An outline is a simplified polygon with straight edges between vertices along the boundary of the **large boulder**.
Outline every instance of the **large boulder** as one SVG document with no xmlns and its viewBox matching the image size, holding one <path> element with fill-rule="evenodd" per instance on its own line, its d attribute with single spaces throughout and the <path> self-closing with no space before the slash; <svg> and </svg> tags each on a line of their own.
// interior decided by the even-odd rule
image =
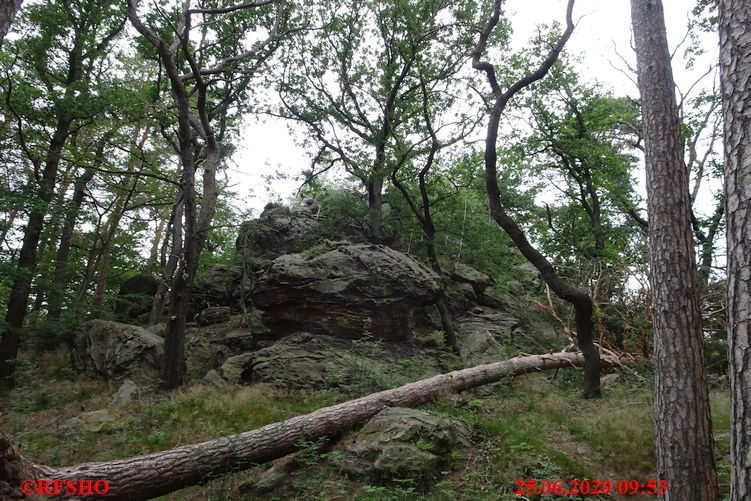
<svg viewBox="0 0 751 501">
<path fill-rule="evenodd" d="M 207 308 L 221 306 L 238 310 L 244 297 L 247 307 L 253 282 L 258 273 L 266 267 L 271 260 L 283 254 L 299 252 L 311 245 L 313 238 L 308 235 L 316 226 L 320 217 L 318 207 L 314 200 L 307 199 L 290 207 L 269 202 L 258 219 L 243 222 L 239 228 L 234 261 L 230 264 L 219 264 L 208 267 L 197 278 L 191 301 L 191 315 L 197 315 Z"/>
<path fill-rule="evenodd" d="M 368 333 L 377 338 L 398 341 L 411 338 L 415 307 L 433 304 L 440 291 L 439 276 L 408 256 L 385 246 L 368 244 L 343 244 L 317 255 L 295 254 L 284 255 L 274 260 L 259 280 L 253 294 L 253 303 L 264 311 L 263 322 L 278 337 L 297 331 L 304 331 L 344 338 L 357 339 Z"/>
<path fill-rule="evenodd" d="M 566 346 L 566 339 L 549 316 L 544 312 L 524 302 L 507 298 L 503 301 L 511 304 L 501 309 L 480 306 L 476 306 L 455 320 L 455 328 L 460 356 L 465 367 L 469 367 L 503 360 L 520 353 L 545 353 L 560 350 Z"/>
<path fill-rule="evenodd" d="M 469 284 L 477 296 L 480 296 L 485 290 L 489 286 L 493 284 L 493 280 L 488 275 L 462 263 L 453 263 L 450 274 L 451 278 L 461 283 Z"/>
<path fill-rule="evenodd" d="M 384 409 L 371 419 L 358 433 L 342 455 L 337 457 L 334 462 L 341 470 L 349 474 L 378 482 L 397 480 L 414 480 L 421 487 L 426 487 L 436 479 L 441 471 L 450 466 L 452 451 L 469 446 L 469 429 L 462 423 L 414 409 L 397 407 Z"/>
<path fill-rule="evenodd" d="M 250 375 L 254 382 L 267 382 L 290 388 L 322 388 L 344 382 L 347 373 L 356 371 L 358 358 L 348 351 L 349 345 L 346 340 L 341 340 L 324 336 L 317 336 L 307 333 L 300 333 L 283 339 L 271 346 L 253 353 Z"/>
<path fill-rule="evenodd" d="M 236 264 L 217 264 L 207 267 L 200 275 L 196 281 L 191 299 L 191 312 L 195 314 L 211 307 L 225 307 L 238 308 L 240 304 L 241 288 L 245 291 L 246 298 L 250 293 L 250 280 L 248 276 L 244 277 L 240 266 Z"/>
<path fill-rule="evenodd" d="M 240 228 L 236 245 L 238 255 L 245 255 L 246 260 L 259 259 L 272 260 L 280 255 L 299 252 L 312 243 L 306 238 L 318 223 L 320 217 L 318 204 L 312 199 L 306 199 L 300 203 L 289 207 L 280 204 L 268 203 L 258 219 L 244 222 Z"/>
<path fill-rule="evenodd" d="M 75 335 L 71 352 L 71 361 L 74 369 L 94 377 L 101 377 L 108 379 L 142 369 L 159 367 L 162 361 L 164 342 L 162 338 L 141 327 L 104 320 L 96 319 L 84 323 Z"/>
<path fill-rule="evenodd" d="M 154 296 L 157 291 L 159 283 L 157 279 L 149 275 L 143 274 L 139 274 L 125 280 L 121 285 L 114 302 L 114 311 L 117 318 L 122 321 L 126 321 L 140 320 L 151 311 Z"/>
<path fill-rule="evenodd" d="M 264 382 L 287 388 L 338 388 L 363 393 L 389 388 L 444 372 L 443 362 L 436 351 L 376 341 L 353 341 L 307 333 L 296 333 L 280 340 L 268 347 L 228 358 L 219 370 L 224 379 L 233 383 L 245 383 Z"/>
<path fill-rule="evenodd" d="M 454 327 L 456 332 L 458 348 L 464 367 L 468 368 L 478 365 L 500 361 L 508 358 L 512 337 L 512 331 L 520 324 L 517 318 L 507 313 L 480 307 L 475 307 L 465 315 L 456 319 Z"/>
</svg>

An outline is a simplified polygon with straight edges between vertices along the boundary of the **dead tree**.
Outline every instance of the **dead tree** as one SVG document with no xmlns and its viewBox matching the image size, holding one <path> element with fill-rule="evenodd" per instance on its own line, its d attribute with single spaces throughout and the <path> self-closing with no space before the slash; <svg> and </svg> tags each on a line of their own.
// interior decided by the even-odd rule
<svg viewBox="0 0 751 501">
<path fill-rule="evenodd" d="M 302 447 L 303 443 L 335 435 L 370 418 L 385 408 L 399 406 L 414 407 L 434 400 L 447 393 L 458 392 L 497 381 L 501 379 L 544 370 L 581 366 L 585 362 L 581 353 L 560 352 L 554 354 L 522 356 L 500 362 L 478 366 L 435 376 L 396 388 L 379 392 L 239 434 L 142 456 L 105 462 L 94 462 L 64 467 L 53 467 L 35 464 L 23 456 L 4 434 L 0 434 L 0 496 L 7 499 L 19 493 L 20 482 L 26 479 L 73 480 L 83 479 L 106 480 L 109 485 L 109 492 L 95 499 L 146 499 L 166 494 L 205 481 L 213 476 L 245 469 L 289 454 Z M 603 357 L 603 366 L 621 366 L 621 361 L 614 357 Z M 79 499 L 90 499 L 84 495 Z"/>
</svg>

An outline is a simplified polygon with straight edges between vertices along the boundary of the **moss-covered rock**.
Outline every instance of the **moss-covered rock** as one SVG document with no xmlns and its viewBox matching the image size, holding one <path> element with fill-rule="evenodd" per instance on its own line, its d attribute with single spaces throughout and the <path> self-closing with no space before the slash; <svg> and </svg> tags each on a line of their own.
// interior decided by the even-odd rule
<svg viewBox="0 0 751 501">
<path fill-rule="evenodd" d="M 414 409 L 397 407 L 384 409 L 371 419 L 357 434 L 342 455 L 337 456 L 334 461 L 339 469 L 351 475 L 367 478 L 372 481 L 385 482 L 396 480 L 414 480 L 420 487 L 425 487 L 437 479 L 442 469 L 450 465 L 452 458 L 452 452 L 468 446 L 469 429 L 462 423 Z"/>
<path fill-rule="evenodd" d="M 71 359 L 74 369 L 94 377 L 102 377 L 107 379 L 148 368 L 155 369 L 159 367 L 162 361 L 164 340 L 155 334 L 141 327 L 98 319 L 85 322 L 75 335 L 71 355 Z"/>
</svg>

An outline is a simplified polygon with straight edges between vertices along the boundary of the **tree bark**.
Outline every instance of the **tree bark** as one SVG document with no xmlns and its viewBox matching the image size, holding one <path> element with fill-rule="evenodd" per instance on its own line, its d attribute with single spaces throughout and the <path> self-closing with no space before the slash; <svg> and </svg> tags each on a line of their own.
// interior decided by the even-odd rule
<svg viewBox="0 0 751 501">
<path fill-rule="evenodd" d="M 370 232 L 370 240 L 374 243 L 382 244 L 384 240 L 382 202 L 383 175 L 374 171 L 371 175 L 371 179 L 366 183 L 368 194 L 368 221 Z"/>
<path fill-rule="evenodd" d="M 0 48 L 2 48 L 2 44 L 17 13 L 21 6 L 22 0 L 0 0 Z"/>
<path fill-rule="evenodd" d="M 31 463 L 17 453 L 11 457 L 0 455 L 0 471 L 17 471 L 23 468 L 25 477 L 11 474 L 0 480 L 0 488 L 18 489 L 19 482 L 25 478 L 60 480 L 89 479 L 103 479 L 109 481 L 109 493 L 96 499 L 144 499 L 159 496 L 203 481 L 213 475 L 245 469 L 286 455 L 300 448 L 303 441 L 312 441 L 339 433 L 372 417 L 384 408 L 398 406 L 417 406 L 436 399 L 448 392 L 458 392 L 497 381 L 504 378 L 544 370 L 580 366 L 584 361 L 582 354 L 562 352 L 553 354 L 516 357 L 506 361 L 483 365 L 439 375 L 392 389 L 383 391 L 239 434 L 143 456 L 104 462 L 96 462 L 56 468 Z M 604 357 L 604 366 L 619 366 L 621 361 L 611 357 Z M 8 439 L 0 433 L 0 449 L 10 449 Z"/>
<path fill-rule="evenodd" d="M 731 501 L 751 500 L 751 370 L 751 229 L 751 86 L 751 62 L 748 57 L 751 52 L 751 5 L 745 0 L 721 0 L 719 9 L 720 41 L 720 63 L 724 121 L 726 222 L 727 254 L 728 334 L 731 401 Z"/>
<path fill-rule="evenodd" d="M 0 344 L 0 389 L 6 391 L 12 388 L 21 329 L 26 316 L 32 278 L 36 268 L 38 245 L 42 233 L 47 207 L 53 197 L 62 150 L 68 136 L 73 117 L 69 112 L 59 117 L 55 131 L 50 142 L 38 194 L 39 202 L 35 204 L 30 212 L 11 290 L 5 319 L 6 325 L 3 329 Z"/>
<path fill-rule="evenodd" d="M 168 232 L 165 236 L 161 251 L 162 277 L 153 301 L 148 324 L 153 325 L 160 323 L 163 317 L 163 313 L 166 296 L 170 289 L 170 285 L 173 281 L 174 275 L 177 268 L 179 257 L 182 253 L 183 232 L 182 229 L 182 198 L 178 195 L 176 202 L 171 209 L 170 220 L 168 226 Z M 166 254 L 169 249 L 171 244 L 171 249 L 168 258 Z"/>
<path fill-rule="evenodd" d="M 75 226 L 85 195 L 86 185 L 94 177 L 95 169 L 87 168 L 83 175 L 76 179 L 71 204 L 67 211 L 63 228 L 60 236 L 53 275 L 52 286 L 49 293 L 47 319 L 52 320 L 59 320 L 61 315 L 67 274 L 68 260 L 75 230 Z"/>
<path fill-rule="evenodd" d="M 653 294 L 653 320 L 656 373 L 655 388 L 655 437 L 657 461 L 657 478 L 667 480 L 668 490 L 660 499 L 690 501 L 702 500 L 717 501 L 719 497 L 715 468 L 701 319 L 690 217 L 690 197 L 668 46 L 662 4 L 660 0 L 632 0 L 631 5 L 645 136 L 645 157 L 647 184 L 650 252 L 650 282 Z"/>
</svg>

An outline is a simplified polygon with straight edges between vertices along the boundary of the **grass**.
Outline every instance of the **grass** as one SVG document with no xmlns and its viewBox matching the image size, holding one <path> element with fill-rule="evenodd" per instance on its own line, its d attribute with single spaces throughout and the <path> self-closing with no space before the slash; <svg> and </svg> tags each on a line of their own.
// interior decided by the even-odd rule
<svg viewBox="0 0 751 501">
<path fill-rule="evenodd" d="M 243 484 L 254 482 L 263 474 L 264 466 L 223 476 L 200 486 L 187 488 L 162 499 L 214 500 L 249 499 L 463 500 L 501 500 L 522 499 L 514 493 L 517 480 L 536 479 L 647 479 L 655 477 L 652 423 L 652 391 L 649 383 L 628 379 L 608 391 L 602 399 L 586 401 L 579 398 L 581 373 L 573 370 L 544 375 L 523 376 L 460 395 L 448 395 L 421 408 L 430 412 L 464 421 L 471 429 L 472 448 L 455 456 L 452 466 L 427 493 L 408 481 L 387 485 L 372 485 L 344 477 L 337 472 L 327 457 L 340 452 L 318 452 L 312 447 L 290 478 L 294 489 L 284 494 L 259 496 L 241 493 Z M 348 397 L 332 391 L 280 391 L 268 385 L 213 387 L 198 382 L 170 394 L 151 392 L 148 380 L 139 382 L 143 390 L 139 399 L 121 408 L 109 408 L 117 418 L 99 432 L 59 434 L 61 424 L 83 411 L 106 408 L 118 385 L 73 378 L 63 351 L 41 354 L 33 364 L 23 357 L 19 370 L 21 386 L 13 395 L 0 420 L 0 427 L 36 462 L 54 465 L 66 465 L 95 460 L 108 460 L 152 452 L 242 432 L 336 403 Z M 729 399 L 726 392 L 714 390 L 711 395 L 713 426 L 719 437 L 716 444 L 720 485 L 728 489 L 728 459 Z M 528 498 L 564 500 L 565 496 Z"/>
</svg>

